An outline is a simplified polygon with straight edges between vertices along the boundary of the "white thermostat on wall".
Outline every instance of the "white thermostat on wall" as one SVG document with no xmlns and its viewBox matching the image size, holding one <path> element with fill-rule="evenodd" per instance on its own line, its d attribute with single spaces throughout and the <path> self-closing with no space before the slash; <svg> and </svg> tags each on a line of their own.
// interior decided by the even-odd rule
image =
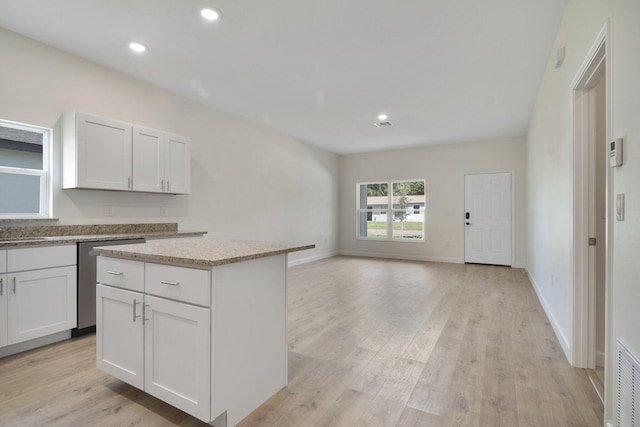
<svg viewBox="0 0 640 427">
<path fill-rule="evenodd" d="M 609 143 L 609 164 L 611 168 L 622 166 L 623 161 L 622 157 L 623 151 L 623 138 L 617 138 Z"/>
</svg>

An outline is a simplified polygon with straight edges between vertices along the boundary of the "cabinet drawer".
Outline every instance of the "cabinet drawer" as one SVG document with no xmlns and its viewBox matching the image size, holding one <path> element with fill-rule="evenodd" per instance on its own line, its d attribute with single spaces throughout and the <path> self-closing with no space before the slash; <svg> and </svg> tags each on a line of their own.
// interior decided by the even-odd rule
<svg viewBox="0 0 640 427">
<path fill-rule="evenodd" d="M 210 306 L 211 285 L 210 280 L 210 271 L 201 270 L 157 264 L 149 263 L 145 263 L 145 293 L 203 306 Z"/>
<path fill-rule="evenodd" d="M 118 287 L 141 292 L 144 292 L 144 262 L 99 256 L 97 260 L 97 282 Z"/>
<path fill-rule="evenodd" d="M 64 266 L 76 265 L 77 248 L 75 244 L 72 245 L 38 247 L 13 249 L 7 250 L 7 272 L 13 272 Z"/>
</svg>

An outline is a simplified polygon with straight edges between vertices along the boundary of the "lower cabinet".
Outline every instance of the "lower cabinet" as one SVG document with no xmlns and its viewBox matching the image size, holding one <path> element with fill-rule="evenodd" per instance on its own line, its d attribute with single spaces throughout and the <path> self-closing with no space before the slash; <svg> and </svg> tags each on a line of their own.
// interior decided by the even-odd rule
<svg viewBox="0 0 640 427">
<path fill-rule="evenodd" d="M 7 344 L 13 344 L 74 328 L 76 324 L 76 267 L 72 266 L 62 267 L 13 273 L 3 276 L 7 279 L 4 288 L 7 317 Z"/>
<path fill-rule="evenodd" d="M 7 274 L 0 274 L 0 319 L 3 321 L 0 325 L 0 347 L 8 345 L 8 330 L 6 326 L 5 326 L 8 320 L 8 301 Z"/>
<path fill-rule="evenodd" d="M 0 251 L 0 347 L 21 343 L 76 328 L 77 291 L 76 244 L 72 245 L 24 247 Z"/>
<path fill-rule="evenodd" d="M 97 261 L 96 349 L 98 368 L 214 426 L 235 425 L 287 384 L 286 301 L 286 254 L 273 256 L 216 266 L 210 269 L 182 267 L 100 255 Z"/>
<path fill-rule="evenodd" d="M 97 284 L 97 367 L 112 375 L 202 420 L 210 420 L 210 370 L 211 344 L 210 309 L 141 293 L 99 284 Z"/>
<path fill-rule="evenodd" d="M 98 284 L 96 291 L 97 304 L 96 309 L 96 343 L 97 367 L 110 374 L 140 389 L 144 389 L 144 333 L 142 321 L 142 307 L 144 294 Z"/>
</svg>

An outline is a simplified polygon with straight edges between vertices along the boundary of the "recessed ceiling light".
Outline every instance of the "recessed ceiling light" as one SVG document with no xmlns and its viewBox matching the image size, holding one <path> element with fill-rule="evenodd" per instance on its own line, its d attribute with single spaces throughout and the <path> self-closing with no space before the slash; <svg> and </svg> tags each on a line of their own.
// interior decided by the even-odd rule
<svg viewBox="0 0 640 427">
<path fill-rule="evenodd" d="M 388 119 L 388 115 L 386 114 L 381 114 L 379 115 L 378 116 L 378 120 L 382 122 L 383 121 L 387 120 Z"/>
<path fill-rule="evenodd" d="M 135 52 L 138 53 L 142 53 L 146 51 L 148 49 L 147 48 L 144 44 L 137 42 L 131 42 L 129 45 L 130 49 Z"/>
<path fill-rule="evenodd" d="M 201 16 L 205 19 L 210 21 L 214 21 L 218 20 L 220 16 L 219 12 L 213 9 L 209 8 L 205 8 L 200 11 Z"/>
</svg>

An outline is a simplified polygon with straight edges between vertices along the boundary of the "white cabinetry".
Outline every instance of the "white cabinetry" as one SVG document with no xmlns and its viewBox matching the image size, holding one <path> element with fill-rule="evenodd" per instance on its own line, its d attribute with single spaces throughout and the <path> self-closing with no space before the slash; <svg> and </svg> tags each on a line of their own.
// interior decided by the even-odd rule
<svg viewBox="0 0 640 427">
<path fill-rule="evenodd" d="M 13 273 L 8 274 L 9 284 L 11 288 L 8 304 L 8 344 L 13 344 L 74 328 L 76 324 L 76 266 L 71 266 Z"/>
<path fill-rule="evenodd" d="M 144 389 L 144 375 L 143 366 L 144 360 L 143 345 L 144 341 L 142 319 L 142 312 L 143 294 L 126 290 L 98 284 L 96 292 L 97 298 L 96 314 L 97 318 L 97 338 L 96 343 L 97 367 L 110 374 L 140 389 Z"/>
<path fill-rule="evenodd" d="M 6 253 L 6 274 L 0 274 L 2 282 L 2 294 L 0 298 L 0 313 L 6 321 L 0 324 L 0 346 L 15 344 L 74 328 L 76 324 L 76 245 L 65 246 L 22 248 L 1 251 Z"/>
<path fill-rule="evenodd" d="M 6 250 L 0 250 L 0 347 L 6 346 L 8 342 L 8 331 L 6 327 L 1 325 L 7 325 L 8 317 L 8 309 L 7 305 L 8 299 L 8 285 L 6 271 L 6 259 L 7 257 Z"/>
<path fill-rule="evenodd" d="M 206 270 L 100 256 L 98 260 L 97 317 L 97 367 L 206 422 L 234 425 L 287 384 L 286 305 L 286 255 L 280 255 L 217 266 Z"/>
<path fill-rule="evenodd" d="M 165 272 L 161 269 L 150 275 L 146 274 L 146 266 L 155 266 L 140 262 L 107 258 L 100 256 L 98 260 L 98 280 L 102 283 L 97 286 L 97 367 L 112 375 L 139 388 L 188 413 L 206 421 L 210 420 L 211 396 L 210 386 L 211 328 L 210 298 L 198 302 L 201 306 L 188 303 L 182 296 L 200 295 L 203 288 L 210 288 L 210 272 L 170 267 Z M 179 273 L 193 271 L 197 274 L 184 276 Z M 150 292 L 162 296 L 171 296 L 171 299 L 150 295 Z M 144 287 L 145 292 L 130 291 Z M 154 286 L 149 285 L 150 280 L 154 282 Z M 144 269 L 143 278 L 139 275 Z"/>
<path fill-rule="evenodd" d="M 145 357 L 145 391 L 174 406 L 203 420 L 210 420 L 210 309 L 145 295 L 145 329 L 144 333 Z"/>
<path fill-rule="evenodd" d="M 0 347 L 8 346 L 8 328 L 4 325 L 7 325 L 8 319 L 8 275 L 0 273 L 0 320 L 1 318 L 0 327 Z"/>
<path fill-rule="evenodd" d="M 190 138 L 162 131 L 143 127 L 124 122 L 77 112 L 69 112 L 64 114 L 62 122 L 63 148 L 63 188 L 77 188 L 186 194 L 190 193 Z"/>
<path fill-rule="evenodd" d="M 116 190 L 129 190 L 131 184 L 132 144 L 131 140 L 132 126 L 128 123 L 81 113 L 71 112 L 63 115 L 63 188 L 82 188 Z"/>
<path fill-rule="evenodd" d="M 191 157 L 190 150 L 190 139 L 186 137 L 172 134 L 167 134 L 166 139 L 165 175 L 166 185 L 166 191 L 171 193 L 180 194 L 186 194 L 190 193 L 190 161 Z"/>
<path fill-rule="evenodd" d="M 189 138 L 149 128 L 133 126 L 133 191 L 160 192 L 179 194 L 188 194 L 190 190 L 190 142 Z"/>
</svg>

